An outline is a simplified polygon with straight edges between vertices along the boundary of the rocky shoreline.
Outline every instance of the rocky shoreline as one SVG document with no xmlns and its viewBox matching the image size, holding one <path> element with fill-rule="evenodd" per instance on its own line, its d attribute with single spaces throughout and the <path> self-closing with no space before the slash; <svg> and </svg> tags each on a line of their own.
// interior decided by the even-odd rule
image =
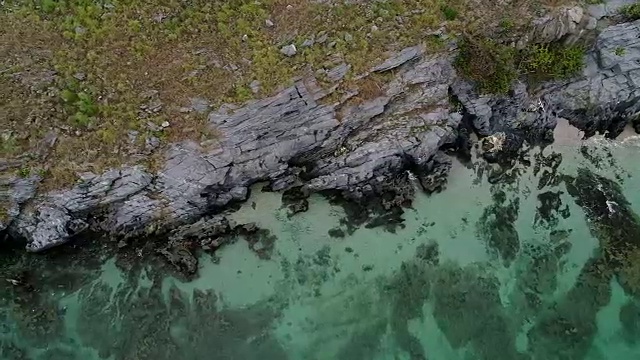
<svg viewBox="0 0 640 360">
<path fill-rule="evenodd" d="M 236 226 L 225 222 L 223 213 L 229 206 L 247 201 L 250 186 L 264 182 L 268 191 L 283 191 L 291 202 L 292 212 L 305 210 L 305 197 L 312 193 L 329 192 L 359 204 L 374 203 L 387 211 L 411 200 L 413 192 L 411 177 L 415 175 L 426 192 L 443 189 L 451 164 L 450 151 L 465 155 L 472 145 L 471 134 L 477 133 L 485 159 L 505 165 L 525 147 L 551 142 L 558 118 L 564 118 L 589 136 L 599 132 L 615 138 L 629 122 L 640 129 L 640 21 L 610 25 L 598 30 L 592 25 L 613 10 L 601 5 L 580 13 L 579 20 L 572 15 L 570 25 L 555 33 L 546 41 L 559 41 L 597 32 L 596 42 L 585 58 L 586 66 L 582 75 L 569 81 L 548 83 L 531 92 L 524 83 L 514 84 L 510 96 L 478 95 L 472 84 L 459 77 L 454 68 L 455 44 L 441 54 L 428 54 L 422 46 L 409 47 L 396 54 L 363 76 L 382 76 L 389 81 L 371 94 L 347 94 L 338 99 L 336 89 L 323 90 L 313 80 L 305 79 L 269 98 L 249 103 L 242 107 L 223 107 L 209 115 L 210 124 L 220 135 L 219 142 L 207 144 L 185 142 L 173 145 L 168 152 L 164 166 L 156 174 L 138 166 L 115 169 L 100 175 L 83 173 L 80 183 L 72 189 L 37 195 L 39 175 L 23 178 L 17 176 L 2 180 L 9 206 L 0 224 L 0 238 L 5 243 L 22 243 L 28 251 L 39 252 L 65 243 L 86 231 L 105 235 L 124 245 L 132 238 L 169 237 L 168 247 L 160 252 L 173 263 L 189 272 L 195 271 L 191 262 L 193 248 L 208 245 L 215 249 L 218 237 L 239 231 L 255 234 L 259 230 L 250 225 Z M 186 249 L 179 243 L 186 238 L 195 245 Z M 183 260 L 175 259 L 178 253 L 186 254 Z M 334 76 L 343 74 L 338 66 Z"/>
</svg>

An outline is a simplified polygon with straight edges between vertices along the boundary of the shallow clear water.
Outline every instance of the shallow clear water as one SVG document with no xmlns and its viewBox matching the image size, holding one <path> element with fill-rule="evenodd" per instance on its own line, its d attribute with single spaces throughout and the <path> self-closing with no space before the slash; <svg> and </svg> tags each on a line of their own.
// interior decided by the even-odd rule
<svg viewBox="0 0 640 360">
<path fill-rule="evenodd" d="M 640 142 L 633 138 L 617 143 L 594 138 L 586 143 L 586 152 L 575 145 L 532 150 L 530 165 L 518 164 L 512 172 L 514 180 L 489 184 L 482 161 L 469 168 L 456 162 L 445 192 L 430 196 L 420 195 L 403 215 L 404 223 L 396 228 L 350 228 L 343 209 L 318 196 L 311 199 L 310 211 L 288 218 L 278 194 L 254 192 L 255 206 L 245 206 L 232 216 L 238 223 L 255 222 L 277 238 L 270 260 L 259 259 L 242 238 L 200 259 L 199 278 L 187 283 L 169 275 L 166 267 L 140 250 L 139 256 L 117 257 L 101 245 L 67 250 L 41 257 L 22 257 L 12 253 L 2 253 L 0 296 L 0 359 L 428 359 L 432 360 L 569 359 L 640 359 L 640 244 L 615 248 L 615 257 L 607 237 L 634 237 L 616 231 L 613 213 L 640 212 Z M 594 212 L 567 188 L 565 175 L 576 176 L 580 167 L 618 182 L 629 205 L 626 212 L 617 198 L 608 203 L 611 215 Z M 631 228 L 640 227 L 635 215 L 620 220 Z M 562 154 L 562 161 L 555 171 L 549 154 Z M 595 194 L 602 185 L 576 183 L 576 187 L 593 185 Z M 16 285 L 6 280 L 27 279 Z"/>
</svg>

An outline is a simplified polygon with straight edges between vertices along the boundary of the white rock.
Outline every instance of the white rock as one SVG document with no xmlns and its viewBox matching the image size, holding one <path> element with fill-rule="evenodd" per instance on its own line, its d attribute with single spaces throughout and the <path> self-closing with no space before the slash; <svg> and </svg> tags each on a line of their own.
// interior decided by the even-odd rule
<svg viewBox="0 0 640 360">
<path fill-rule="evenodd" d="M 269 27 L 273 27 L 274 25 L 274 24 L 270 19 L 266 19 L 265 22 L 266 26 Z"/>
<path fill-rule="evenodd" d="M 286 56 L 291 57 L 297 54 L 297 50 L 294 44 L 290 44 L 290 45 L 283 46 L 280 50 L 280 52 Z"/>
<path fill-rule="evenodd" d="M 161 123 L 161 127 L 164 128 L 168 128 L 170 125 L 171 124 L 167 121 L 165 121 Z"/>
<path fill-rule="evenodd" d="M 249 85 L 250 89 L 251 89 L 252 93 L 257 94 L 260 90 L 261 82 L 257 80 L 253 80 Z"/>
</svg>

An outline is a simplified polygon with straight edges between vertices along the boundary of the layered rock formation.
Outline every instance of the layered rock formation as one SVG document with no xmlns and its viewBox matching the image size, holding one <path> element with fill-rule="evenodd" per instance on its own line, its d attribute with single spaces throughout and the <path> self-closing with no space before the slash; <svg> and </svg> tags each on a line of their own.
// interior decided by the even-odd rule
<svg viewBox="0 0 640 360">
<path fill-rule="evenodd" d="M 356 200 L 378 195 L 390 189 L 385 184 L 410 168 L 426 191 L 441 189 L 450 165 L 441 149 L 467 146 L 467 124 L 480 136 L 493 136 L 504 141 L 487 154 L 488 160 L 497 160 L 521 149 L 525 142 L 533 144 L 550 140 L 558 117 L 565 117 L 589 135 L 600 131 L 616 136 L 623 126 L 639 112 L 638 87 L 640 83 L 640 21 L 607 27 L 599 34 L 595 47 L 587 56 L 587 66 L 581 77 L 567 82 L 548 84 L 532 95 L 523 84 L 515 84 L 511 97 L 476 95 L 472 85 L 457 77 L 452 65 L 455 52 L 432 55 L 419 46 L 405 49 L 375 68 L 362 79 L 383 75 L 389 81 L 372 94 L 348 94 L 335 101 L 337 90 L 324 91 L 312 81 L 301 81 L 272 97 L 249 103 L 239 108 L 225 106 L 208 116 L 211 126 L 222 135 L 217 143 L 204 145 L 191 142 L 175 144 L 168 150 L 163 169 L 155 174 L 141 167 L 116 169 L 101 175 L 85 174 L 73 189 L 34 196 L 39 178 L 25 179 L 13 178 L 3 181 L 6 195 L 2 201 L 9 207 L 0 219 L 0 230 L 6 230 L 11 237 L 24 240 L 28 251 L 39 251 L 64 243 L 87 228 L 112 236 L 123 238 L 167 231 L 178 226 L 195 222 L 204 215 L 218 213 L 229 204 L 246 200 L 251 184 L 266 182 L 272 191 L 295 189 L 303 194 L 334 189 L 349 199 Z"/>
<path fill-rule="evenodd" d="M 425 56 L 422 46 L 404 50 L 373 70 L 373 74 L 394 71 L 393 79 L 373 98 L 355 93 L 332 104 L 328 99 L 329 92 L 323 91 L 312 82 L 300 82 L 270 98 L 250 103 L 239 109 L 223 108 L 209 116 L 211 124 L 221 135 L 220 141 L 208 149 L 192 142 L 176 144 L 168 151 L 164 168 L 155 175 L 138 166 L 114 170 L 101 175 L 85 174 L 74 189 L 47 194 L 32 200 L 32 205 L 10 213 L 7 221 L 11 236 L 26 240 L 28 251 L 39 251 L 67 242 L 71 237 L 87 228 L 114 236 L 136 236 L 169 229 L 178 225 L 193 222 L 205 214 L 215 213 L 233 201 L 244 201 L 248 195 L 248 187 L 257 182 L 267 182 L 274 192 L 300 186 L 304 193 L 338 189 L 348 198 L 358 199 L 379 191 L 386 178 L 409 167 L 434 166 L 430 161 L 440 148 L 455 141 L 458 124 L 462 116 L 449 104 L 448 89 L 456 77 L 450 55 Z M 14 196 L 14 207 L 24 203 L 24 199 Z M 434 180 L 425 178 L 425 184 Z"/>
</svg>

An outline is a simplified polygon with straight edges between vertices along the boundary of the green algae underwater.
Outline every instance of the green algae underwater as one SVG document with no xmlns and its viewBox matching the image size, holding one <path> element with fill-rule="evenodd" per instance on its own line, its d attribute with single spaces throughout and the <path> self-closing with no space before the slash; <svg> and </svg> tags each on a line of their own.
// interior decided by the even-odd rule
<svg viewBox="0 0 640 360">
<path fill-rule="evenodd" d="M 67 246 L 40 256 L 5 250 L 0 255 L 0 359 L 87 359 L 285 359 L 574 360 L 640 359 L 640 161 L 640 137 L 614 141 L 595 138 L 584 142 L 533 149 L 506 172 L 499 172 L 481 161 L 454 165 L 446 191 L 429 196 L 419 194 L 400 222 L 383 226 L 353 226 L 343 208 L 319 196 L 310 198 L 310 211 L 289 217 L 279 194 L 254 191 L 249 203 L 231 216 L 238 222 L 255 222 L 276 238 L 269 259 L 258 257 L 241 236 L 218 250 L 214 256 L 201 254 L 199 276 L 190 282 L 180 279 L 145 246 L 124 254 L 97 240 L 78 246 Z"/>
</svg>

